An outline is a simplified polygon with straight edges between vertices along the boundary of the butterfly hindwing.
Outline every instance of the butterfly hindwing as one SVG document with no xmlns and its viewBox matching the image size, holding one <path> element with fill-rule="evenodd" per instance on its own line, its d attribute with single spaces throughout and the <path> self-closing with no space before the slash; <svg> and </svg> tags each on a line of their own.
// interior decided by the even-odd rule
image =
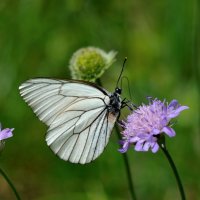
<svg viewBox="0 0 200 200">
<path fill-rule="evenodd" d="M 103 89 L 87 83 L 76 81 L 55 80 L 53 79 L 39 78 L 37 79 L 32 79 L 27 81 L 20 86 L 20 94 L 33 110 L 40 120 L 49 126 L 46 136 L 46 141 L 55 154 L 57 154 L 62 160 L 68 160 L 73 163 L 81 163 L 83 164 L 88 163 L 97 158 L 103 151 L 108 142 L 111 132 L 117 117 L 111 114 L 108 109 L 108 106 L 110 102 L 109 94 Z"/>
</svg>

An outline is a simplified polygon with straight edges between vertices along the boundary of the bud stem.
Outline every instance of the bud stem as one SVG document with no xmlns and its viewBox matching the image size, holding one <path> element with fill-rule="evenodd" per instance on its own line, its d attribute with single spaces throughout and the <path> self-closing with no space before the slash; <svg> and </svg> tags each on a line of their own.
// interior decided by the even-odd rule
<svg viewBox="0 0 200 200">
<path fill-rule="evenodd" d="M 18 193 L 10 179 L 8 177 L 2 169 L 0 167 L 0 173 L 4 178 L 7 182 L 13 191 L 15 195 L 17 200 L 21 200 L 21 199 Z"/>
</svg>

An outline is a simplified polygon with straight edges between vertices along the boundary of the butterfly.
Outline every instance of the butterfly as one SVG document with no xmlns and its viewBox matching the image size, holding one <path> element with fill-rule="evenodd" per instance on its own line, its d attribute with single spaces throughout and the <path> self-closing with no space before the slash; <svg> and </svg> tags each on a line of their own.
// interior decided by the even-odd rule
<svg viewBox="0 0 200 200">
<path fill-rule="evenodd" d="M 120 97 L 121 93 L 121 89 L 117 85 L 115 91 L 112 94 L 103 88 L 95 84 L 88 82 L 76 80 L 64 80 L 45 78 L 35 78 L 27 81 L 20 85 L 19 89 L 21 95 L 27 104 L 31 107 L 38 118 L 48 126 L 48 129 L 45 138 L 47 144 L 56 155 L 63 160 L 82 164 L 89 163 L 97 158 L 101 154 L 108 143 L 113 127 L 119 116 L 121 108 L 126 104 Z M 124 67 L 124 64 L 117 82 L 118 84 Z"/>
</svg>

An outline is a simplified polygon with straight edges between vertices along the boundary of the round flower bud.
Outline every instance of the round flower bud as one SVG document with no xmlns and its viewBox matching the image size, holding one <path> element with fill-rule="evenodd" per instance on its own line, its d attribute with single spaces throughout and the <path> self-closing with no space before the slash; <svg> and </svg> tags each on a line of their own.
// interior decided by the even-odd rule
<svg viewBox="0 0 200 200">
<path fill-rule="evenodd" d="M 118 52 L 112 51 L 108 53 L 98 48 L 92 47 L 85 47 L 87 48 L 82 48 L 76 51 L 73 55 L 70 61 L 70 68 L 72 76 L 73 79 L 86 80 L 86 81 L 95 82 L 95 80 L 99 78 L 111 64 L 115 61 L 115 57 L 117 53 Z"/>
</svg>

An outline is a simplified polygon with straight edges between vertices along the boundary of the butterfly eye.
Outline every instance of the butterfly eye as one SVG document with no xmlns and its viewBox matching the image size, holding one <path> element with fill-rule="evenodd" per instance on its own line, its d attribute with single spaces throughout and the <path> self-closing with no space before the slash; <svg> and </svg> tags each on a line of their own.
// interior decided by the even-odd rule
<svg viewBox="0 0 200 200">
<path fill-rule="evenodd" d="M 120 88 L 116 88 L 115 91 L 117 94 L 121 94 L 122 90 Z"/>
</svg>

